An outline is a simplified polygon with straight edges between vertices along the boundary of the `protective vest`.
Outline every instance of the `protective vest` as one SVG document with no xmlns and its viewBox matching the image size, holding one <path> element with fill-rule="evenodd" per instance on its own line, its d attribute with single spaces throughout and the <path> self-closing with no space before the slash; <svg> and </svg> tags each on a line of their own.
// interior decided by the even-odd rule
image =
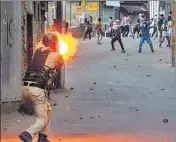
<svg viewBox="0 0 176 142">
<path fill-rule="evenodd" d="M 45 67 L 45 63 L 48 56 L 50 52 L 51 52 L 49 48 L 45 50 L 42 50 L 45 48 L 40 48 L 38 49 L 37 49 L 32 60 L 32 61 L 31 65 L 27 71 L 25 76 L 23 80 L 24 81 L 30 81 L 35 82 L 39 84 L 44 87 L 46 86 L 49 79 L 50 75 L 53 70 L 50 69 Z"/>
</svg>

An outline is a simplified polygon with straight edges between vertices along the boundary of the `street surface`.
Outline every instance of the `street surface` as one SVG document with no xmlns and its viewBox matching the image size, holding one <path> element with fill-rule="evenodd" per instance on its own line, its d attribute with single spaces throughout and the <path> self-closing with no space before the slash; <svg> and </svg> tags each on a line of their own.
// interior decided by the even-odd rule
<svg viewBox="0 0 176 142">
<path fill-rule="evenodd" d="M 52 110 L 51 129 L 51 134 L 50 138 L 51 142 L 127 142 L 176 142 L 176 93 L 175 68 L 171 68 L 171 48 L 164 47 L 167 43 L 163 44 L 163 48 L 158 48 L 158 43 L 154 41 L 155 54 L 151 52 L 148 44 L 144 44 L 142 53 L 138 53 L 138 47 L 139 39 L 123 38 L 124 46 L 126 50 L 126 54 L 122 54 L 119 44 L 116 42 L 116 51 L 110 51 L 110 39 L 103 39 L 102 45 L 96 45 L 96 40 L 95 38 L 90 41 L 88 40 L 84 41 L 80 40 L 80 44 L 78 52 L 74 61 L 66 67 L 66 91 L 59 90 L 52 96 L 51 104 L 54 105 Z M 19 133 L 23 131 L 34 119 L 34 117 L 22 116 L 16 112 L 9 114 L 3 114 L 1 119 L 2 123 L 1 125 L 2 142 L 20 142 L 17 137 Z"/>
</svg>

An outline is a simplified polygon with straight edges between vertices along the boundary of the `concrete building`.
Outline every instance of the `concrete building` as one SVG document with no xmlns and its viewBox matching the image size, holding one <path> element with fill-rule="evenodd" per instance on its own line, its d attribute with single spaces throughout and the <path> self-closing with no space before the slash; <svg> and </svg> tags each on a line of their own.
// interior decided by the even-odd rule
<svg viewBox="0 0 176 142">
<path fill-rule="evenodd" d="M 149 2 L 150 6 L 150 19 L 154 17 L 156 15 L 164 14 L 166 17 L 168 16 L 170 11 L 171 11 L 171 7 L 172 1 L 168 0 L 169 1 L 151 1 Z"/>
<path fill-rule="evenodd" d="M 21 4 L 21 25 L 22 29 L 21 33 L 22 39 L 21 37 L 22 47 L 22 77 L 23 77 L 25 72 L 29 65 L 33 55 L 33 51 L 35 51 L 37 43 L 40 41 L 46 30 L 46 26 L 45 24 L 46 18 L 45 16 L 48 8 L 47 6 L 47 2 L 34 1 L 22 1 Z"/>
<path fill-rule="evenodd" d="M 24 74 L 28 67 L 32 58 L 37 42 L 39 42 L 43 35 L 45 31 L 45 22 L 46 20 L 45 15 L 47 11 L 47 2 L 43 2 L 35 1 L 36 2 L 28 1 L 2 1 L 0 7 L 1 5 L 1 11 L 0 15 L 1 15 L 1 43 L 0 42 L 1 48 L 1 103 L 3 103 L 2 108 L 1 106 L 2 111 L 13 111 L 17 109 L 19 104 L 21 101 L 21 81 L 24 76 Z"/>
<path fill-rule="evenodd" d="M 155 17 L 156 14 L 158 17 L 159 13 L 159 1 L 149 1 L 150 9 L 150 19 Z"/>
<path fill-rule="evenodd" d="M 22 50 L 21 45 L 21 15 L 21 2 L 19 1 L 1 1 L 0 7 L 1 27 L 0 41 L 1 41 L 0 45 L 1 49 L 1 91 L 0 89 L 1 96 L 1 111 L 8 111 L 15 110 L 18 106 L 18 104 L 21 99 L 21 54 Z"/>
<path fill-rule="evenodd" d="M 75 28 L 80 26 L 80 24 L 84 23 L 84 18 L 89 18 L 87 17 L 92 16 L 94 24 L 96 22 L 99 16 L 99 2 L 95 1 L 85 1 L 85 3 L 83 6 L 81 1 L 67 1 L 66 4 L 66 19 L 70 26 L 70 28 Z"/>
<path fill-rule="evenodd" d="M 48 10 L 47 19 L 48 25 L 52 25 L 53 23 L 53 19 L 56 19 L 56 2 L 54 1 L 50 1 L 52 2 L 48 2 Z"/>
</svg>

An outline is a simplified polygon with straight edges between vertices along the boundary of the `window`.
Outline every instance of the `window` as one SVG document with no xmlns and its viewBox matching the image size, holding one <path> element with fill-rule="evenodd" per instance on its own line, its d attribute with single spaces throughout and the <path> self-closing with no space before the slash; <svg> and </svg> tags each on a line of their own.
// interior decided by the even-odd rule
<svg viewBox="0 0 176 142">
<path fill-rule="evenodd" d="M 53 7 L 52 10 L 52 14 L 55 13 L 55 9 Z"/>
<path fill-rule="evenodd" d="M 52 20 L 55 19 L 55 14 L 52 14 Z"/>
</svg>

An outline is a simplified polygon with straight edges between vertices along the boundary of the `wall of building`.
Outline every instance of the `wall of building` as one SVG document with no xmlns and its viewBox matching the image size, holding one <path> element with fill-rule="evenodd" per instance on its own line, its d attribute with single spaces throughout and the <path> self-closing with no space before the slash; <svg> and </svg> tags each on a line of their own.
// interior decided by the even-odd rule
<svg viewBox="0 0 176 142">
<path fill-rule="evenodd" d="M 47 19 L 48 25 L 52 25 L 53 23 L 53 19 L 56 19 L 56 2 L 49 2 L 48 5 L 48 12 Z"/>
<path fill-rule="evenodd" d="M 5 103 L 3 104 L 1 109 L 4 110 L 2 109 L 14 108 L 14 106 L 12 106 L 13 102 L 17 102 L 21 100 L 21 26 L 20 28 L 21 22 L 21 2 L 15 1 L 17 2 L 8 1 L 4 1 L 2 2 L 1 3 L 1 46 L 1 54 L 2 58 L 1 63 L 1 103 Z"/>
<path fill-rule="evenodd" d="M 38 1 L 32 2 L 26 1 L 22 1 L 21 4 L 21 37 L 22 35 L 21 42 L 22 43 L 21 46 L 22 50 L 21 54 L 22 60 L 21 65 L 22 71 L 21 69 L 22 78 L 24 77 L 24 73 L 25 73 L 27 69 L 31 59 L 32 59 L 33 53 L 37 47 L 38 44 L 41 40 L 43 36 L 45 31 L 44 27 L 42 27 L 42 24 L 44 24 L 44 22 L 41 16 L 40 2 Z M 28 35 L 27 22 L 27 16 L 28 14 L 32 15 L 32 17 L 33 37 L 29 37 Z M 29 40 L 32 40 L 33 42 L 33 44 L 30 48 L 28 44 L 29 42 Z M 33 39 L 28 39 L 31 38 Z M 29 32 L 31 32 L 30 30 Z"/>
</svg>

